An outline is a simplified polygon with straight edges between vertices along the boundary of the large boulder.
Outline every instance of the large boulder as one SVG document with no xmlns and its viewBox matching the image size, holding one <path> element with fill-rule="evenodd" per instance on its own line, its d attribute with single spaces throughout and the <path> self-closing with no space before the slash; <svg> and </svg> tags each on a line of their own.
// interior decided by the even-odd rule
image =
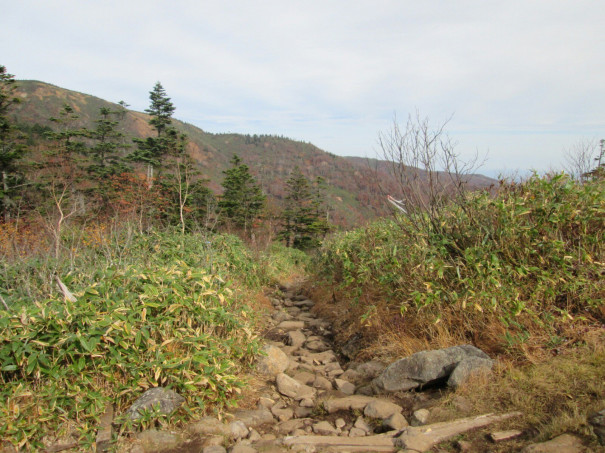
<svg viewBox="0 0 605 453">
<path fill-rule="evenodd" d="M 465 382 L 470 376 L 476 373 L 490 373 L 493 366 L 493 360 L 472 356 L 474 357 L 468 357 L 459 362 L 449 377 L 447 383 L 448 387 L 455 389 Z"/>
<path fill-rule="evenodd" d="M 445 380 L 449 377 L 460 362 L 470 357 L 475 357 L 487 360 L 491 360 L 488 355 L 474 346 L 466 344 L 443 349 L 419 352 L 390 364 L 377 378 L 372 381 L 372 387 L 376 393 L 406 391 Z"/>
</svg>

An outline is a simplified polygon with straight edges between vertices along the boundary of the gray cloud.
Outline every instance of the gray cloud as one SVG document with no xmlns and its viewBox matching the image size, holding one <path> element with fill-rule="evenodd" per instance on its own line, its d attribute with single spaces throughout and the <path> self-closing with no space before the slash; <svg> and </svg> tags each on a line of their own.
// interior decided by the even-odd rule
<svg viewBox="0 0 605 453">
<path fill-rule="evenodd" d="M 160 79 L 177 107 L 176 116 L 211 131 L 236 131 L 280 134 L 312 142 L 332 153 L 372 155 L 378 131 L 388 128 L 395 110 L 402 119 L 417 108 L 438 122 L 454 114 L 449 128 L 463 154 L 489 149 L 491 168 L 548 168 L 563 162 L 562 151 L 581 138 L 605 135 L 605 87 L 601 81 L 605 70 L 605 42 L 602 38 L 605 4 L 599 1 L 420 1 L 237 1 L 221 2 L 173 1 L 85 2 L 61 0 L 50 2 L 23 0 L 4 5 L 0 36 L 3 46 L 1 63 L 19 78 L 35 78 L 116 101 L 122 98 L 140 111 L 147 106 L 147 92 Z"/>
</svg>

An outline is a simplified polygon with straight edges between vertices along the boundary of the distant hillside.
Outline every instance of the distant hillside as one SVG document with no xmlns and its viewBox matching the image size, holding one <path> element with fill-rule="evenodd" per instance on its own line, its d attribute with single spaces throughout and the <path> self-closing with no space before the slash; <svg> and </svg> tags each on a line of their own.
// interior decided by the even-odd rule
<svg viewBox="0 0 605 453">
<path fill-rule="evenodd" d="M 279 205 L 285 196 L 285 182 L 294 166 L 299 166 L 307 178 L 323 177 L 328 185 L 327 200 L 332 210 L 332 221 L 343 226 L 356 225 L 378 215 L 387 214 L 389 209 L 378 185 L 391 191 L 396 190 L 396 186 L 388 174 L 387 167 L 378 161 L 374 161 L 376 170 L 367 164 L 365 159 L 341 157 L 325 152 L 311 144 L 276 136 L 231 134 L 210 134 L 195 126 L 175 120 L 174 124 L 177 129 L 187 134 L 189 138 L 189 152 L 198 164 L 203 175 L 210 180 L 209 186 L 216 192 L 221 191 L 222 171 L 229 167 L 229 161 L 234 154 L 238 154 L 256 176 L 271 199 Z M 31 125 L 36 124 L 52 126 L 49 117 L 58 116 L 61 108 L 66 103 L 73 107 L 80 117 L 82 127 L 91 127 L 98 114 L 100 107 L 117 107 L 117 105 L 96 97 L 69 90 L 38 81 L 18 81 L 18 95 L 24 101 L 14 109 L 16 122 Z M 133 137 L 146 137 L 153 133 L 146 114 L 130 110 L 121 124 L 124 133 Z M 494 180 L 480 176 L 477 180 L 477 187 L 489 186 Z"/>
</svg>

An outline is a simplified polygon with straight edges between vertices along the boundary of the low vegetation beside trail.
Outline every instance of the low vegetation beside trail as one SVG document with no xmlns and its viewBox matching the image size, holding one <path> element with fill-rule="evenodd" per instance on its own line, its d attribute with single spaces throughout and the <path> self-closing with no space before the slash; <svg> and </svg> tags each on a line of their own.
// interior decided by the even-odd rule
<svg viewBox="0 0 605 453">
<path fill-rule="evenodd" d="M 296 264 L 290 265 L 289 256 L 297 253 L 275 245 L 272 250 L 280 269 L 262 253 L 255 257 L 248 247 L 235 236 L 216 234 L 201 235 L 166 232 L 102 235 L 90 229 L 81 241 L 91 245 L 80 247 L 71 259 L 54 260 L 38 254 L 5 262 L 0 277 L 4 300 L 10 309 L 0 310 L 0 438 L 22 447 L 37 449 L 42 447 L 45 435 L 59 435 L 75 428 L 82 445 L 93 444 L 99 419 L 108 405 L 114 405 L 117 414 L 122 413 L 146 389 L 157 386 L 168 386 L 184 396 L 188 402 L 171 419 L 171 423 L 233 404 L 244 383 L 245 372 L 260 348 L 255 328 L 263 301 L 261 285 L 269 283 L 284 270 L 294 273 Z M 66 301 L 56 287 L 50 285 L 53 269 L 74 295 L 76 302 Z M 151 426 L 168 420 L 149 414 L 138 423 Z"/>
<path fill-rule="evenodd" d="M 366 227 L 338 234 L 326 242 L 315 259 L 312 289 L 323 314 L 334 320 L 340 345 L 351 341 L 362 347 L 357 358 L 383 357 L 387 361 L 419 351 L 470 342 L 500 360 L 494 376 L 489 381 L 477 382 L 456 392 L 471 401 L 471 413 L 518 410 L 525 414 L 520 426 L 535 426 L 546 440 L 551 435 L 568 431 L 587 435 L 586 414 L 602 408 L 605 350 L 605 182 L 602 178 L 579 183 L 562 174 L 548 177 L 535 176 L 521 184 L 503 184 L 495 195 L 484 193 L 476 194 L 463 204 L 451 204 L 424 230 L 405 216 L 376 222 Z"/>
</svg>

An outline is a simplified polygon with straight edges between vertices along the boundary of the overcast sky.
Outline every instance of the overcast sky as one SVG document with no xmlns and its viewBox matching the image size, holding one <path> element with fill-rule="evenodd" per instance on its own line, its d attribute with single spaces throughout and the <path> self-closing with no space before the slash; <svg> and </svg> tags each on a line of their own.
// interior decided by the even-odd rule
<svg viewBox="0 0 605 453">
<path fill-rule="evenodd" d="M 0 63 L 19 79 L 36 79 L 117 102 L 122 99 L 141 112 L 148 106 L 148 91 L 160 80 L 177 108 L 174 116 L 212 132 L 267 133 L 307 141 L 337 155 L 375 156 L 378 133 L 390 128 L 395 112 L 401 121 L 417 110 L 437 125 L 452 116 L 447 128 L 463 157 L 476 151 L 489 156 L 483 172 L 534 168 L 541 171 L 562 166 L 566 150 L 582 139 L 605 139 L 605 1 L 570 0 L 432 1 L 428 0 L 186 1 L 122 0 L 116 1 L 0 0 Z"/>
</svg>

